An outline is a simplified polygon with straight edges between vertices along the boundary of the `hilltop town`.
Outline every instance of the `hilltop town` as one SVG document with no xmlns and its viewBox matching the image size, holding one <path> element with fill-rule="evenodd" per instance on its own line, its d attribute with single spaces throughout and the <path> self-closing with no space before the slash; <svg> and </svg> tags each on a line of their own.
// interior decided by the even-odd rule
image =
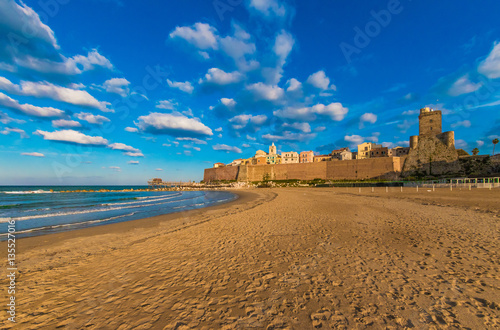
<svg viewBox="0 0 500 330">
<path fill-rule="evenodd" d="M 398 146 L 391 148 L 371 142 L 365 142 L 357 145 L 357 151 L 351 151 L 348 147 L 332 150 L 329 154 L 315 155 L 313 151 L 286 151 L 279 154 L 273 142 L 268 151 L 258 150 L 252 157 L 237 159 L 228 164 L 220 163 L 215 163 L 212 169 L 205 169 L 204 182 L 209 182 L 225 180 L 232 181 L 259 181 L 265 178 L 273 180 L 287 180 L 291 179 L 306 180 L 318 179 L 339 180 L 397 179 L 414 175 L 432 177 L 447 175 L 453 175 L 462 172 L 464 165 L 459 160 L 461 156 L 469 156 L 465 151 L 455 149 L 455 136 L 454 131 L 442 132 L 442 111 L 426 107 L 419 110 L 419 135 L 409 136 L 408 147 Z M 467 167 L 476 166 L 470 163 Z"/>
</svg>

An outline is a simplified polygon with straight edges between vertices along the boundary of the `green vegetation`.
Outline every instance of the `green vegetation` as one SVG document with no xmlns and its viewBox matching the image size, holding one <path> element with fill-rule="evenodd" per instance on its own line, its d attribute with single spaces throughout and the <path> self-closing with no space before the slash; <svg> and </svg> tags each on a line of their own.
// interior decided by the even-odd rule
<svg viewBox="0 0 500 330">
<path fill-rule="evenodd" d="M 479 154 L 479 150 L 477 147 L 472 150 L 472 154 L 475 156 Z"/>
</svg>

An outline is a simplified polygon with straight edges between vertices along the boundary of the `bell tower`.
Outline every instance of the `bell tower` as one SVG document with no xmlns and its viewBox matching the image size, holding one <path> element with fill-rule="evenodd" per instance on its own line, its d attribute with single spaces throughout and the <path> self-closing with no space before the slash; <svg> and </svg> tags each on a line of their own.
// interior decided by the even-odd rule
<svg viewBox="0 0 500 330">
<path fill-rule="evenodd" d="M 276 146 L 274 145 L 274 141 L 271 146 L 269 148 L 269 155 L 276 155 L 277 149 L 276 151 Z"/>
</svg>

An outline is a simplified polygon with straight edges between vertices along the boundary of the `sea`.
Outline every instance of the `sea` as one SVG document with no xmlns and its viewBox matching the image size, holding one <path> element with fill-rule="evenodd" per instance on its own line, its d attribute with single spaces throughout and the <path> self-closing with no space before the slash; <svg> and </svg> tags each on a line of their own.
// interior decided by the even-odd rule
<svg viewBox="0 0 500 330">
<path fill-rule="evenodd" d="M 146 186 L 38 186 L 34 187 L 18 186 L 0 186 L 0 241 L 7 240 L 9 221 L 15 220 L 15 237 L 18 238 L 41 235 L 132 220 L 143 219 L 148 217 L 201 208 L 226 203 L 237 199 L 237 195 L 224 191 L 123 191 L 134 189 L 146 189 Z M 96 192 L 100 190 L 108 190 L 105 192 Z M 85 190 L 88 192 L 75 192 Z"/>
</svg>

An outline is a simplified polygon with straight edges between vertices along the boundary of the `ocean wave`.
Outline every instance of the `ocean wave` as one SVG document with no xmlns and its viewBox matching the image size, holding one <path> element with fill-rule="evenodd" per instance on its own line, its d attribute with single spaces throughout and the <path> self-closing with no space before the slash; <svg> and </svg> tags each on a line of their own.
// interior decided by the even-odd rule
<svg viewBox="0 0 500 330">
<path fill-rule="evenodd" d="M 121 218 L 129 216 L 132 216 L 136 214 L 136 212 L 132 212 L 132 213 L 120 215 L 103 219 L 85 221 L 81 222 L 64 224 L 47 226 L 28 229 L 26 230 L 16 231 L 16 234 L 22 234 L 50 229 L 54 229 L 75 226 L 82 225 L 86 225 L 104 222 L 110 221 Z M 8 235 L 8 233 L 2 233 L 1 235 L 0 233 L 0 238 L 4 237 Z"/>
<path fill-rule="evenodd" d="M 6 191 L 3 193 L 8 194 L 43 194 L 47 193 L 48 194 L 52 193 L 56 193 L 58 192 L 50 191 L 40 190 L 37 190 L 33 191 Z"/>
<path fill-rule="evenodd" d="M 54 213 L 34 215 L 30 216 L 16 217 L 4 218 L 0 218 L 0 223 L 4 223 L 10 220 L 20 221 L 27 220 L 44 218 L 53 217 L 72 215 L 85 214 L 103 212 L 113 211 L 125 209 L 136 208 L 140 208 L 160 205 L 167 204 L 195 199 L 202 196 L 193 196 L 193 197 L 180 200 L 169 201 L 160 203 L 150 204 L 137 205 L 133 205 L 118 207 L 113 207 L 97 209 L 67 212 Z"/>
</svg>

